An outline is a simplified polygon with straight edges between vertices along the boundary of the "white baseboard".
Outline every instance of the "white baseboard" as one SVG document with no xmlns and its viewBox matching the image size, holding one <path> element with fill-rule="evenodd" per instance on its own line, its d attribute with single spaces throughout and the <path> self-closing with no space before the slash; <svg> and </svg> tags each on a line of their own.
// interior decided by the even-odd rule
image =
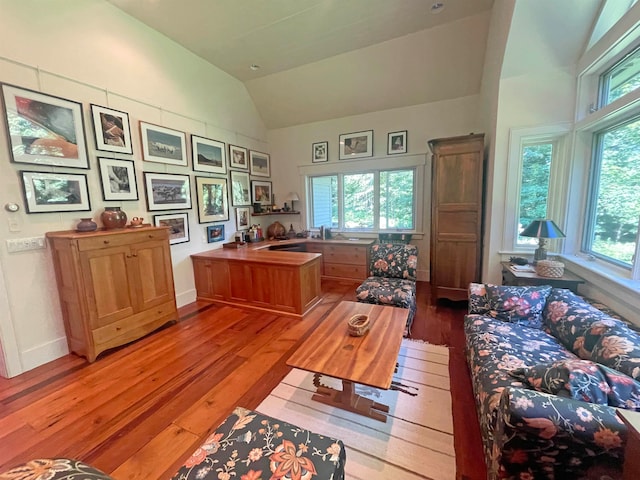
<svg viewBox="0 0 640 480">
<path fill-rule="evenodd" d="M 25 372 L 61 357 L 69 353 L 66 336 L 63 336 L 51 341 L 21 352 L 21 363 L 23 368 L 23 372 Z"/>
</svg>

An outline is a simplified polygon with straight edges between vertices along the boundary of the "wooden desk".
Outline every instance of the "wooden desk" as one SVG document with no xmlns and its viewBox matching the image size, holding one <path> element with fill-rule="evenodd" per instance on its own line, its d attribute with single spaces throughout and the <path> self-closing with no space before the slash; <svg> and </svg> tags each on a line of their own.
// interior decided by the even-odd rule
<svg viewBox="0 0 640 480">
<path fill-rule="evenodd" d="M 578 285 L 585 282 L 583 279 L 566 271 L 563 276 L 558 278 L 548 277 L 543 277 L 538 275 L 534 272 L 518 271 L 512 270 L 510 262 L 501 262 L 502 268 L 502 284 L 506 285 L 523 286 L 550 285 L 555 288 L 565 288 L 570 290 L 577 294 L 578 292 Z"/>
<path fill-rule="evenodd" d="M 408 309 L 344 301 L 337 305 L 321 324 L 287 361 L 287 365 L 316 373 L 313 384 L 318 384 L 313 400 L 386 422 L 386 415 L 382 412 L 389 412 L 389 407 L 360 396 L 355 393 L 355 383 L 365 384 L 376 388 L 389 389 L 395 369 L 402 338 L 408 315 Z M 347 320 L 355 314 L 365 314 L 369 316 L 371 324 L 369 332 L 364 337 L 353 337 L 348 334 Z M 342 391 L 319 385 L 319 375 L 327 375 L 342 380 L 343 387 Z"/>
<path fill-rule="evenodd" d="M 628 428 L 628 436 L 625 451 L 625 458 L 623 468 L 623 480 L 636 480 L 640 478 L 640 412 L 619 409 L 615 412 Z"/>
</svg>

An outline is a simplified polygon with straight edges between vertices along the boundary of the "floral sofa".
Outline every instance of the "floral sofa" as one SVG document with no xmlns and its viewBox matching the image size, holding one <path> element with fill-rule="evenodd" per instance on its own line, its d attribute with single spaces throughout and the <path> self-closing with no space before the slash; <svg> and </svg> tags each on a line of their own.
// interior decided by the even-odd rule
<svg viewBox="0 0 640 480">
<path fill-rule="evenodd" d="M 469 288 L 469 314 L 465 316 L 466 355 L 470 370 L 489 478 L 526 479 L 550 478 L 621 479 L 627 429 L 616 415 L 616 408 L 640 409 L 640 334 L 626 322 L 598 308 L 570 291 L 547 286 L 527 287 L 511 287 L 472 283 Z"/>
</svg>

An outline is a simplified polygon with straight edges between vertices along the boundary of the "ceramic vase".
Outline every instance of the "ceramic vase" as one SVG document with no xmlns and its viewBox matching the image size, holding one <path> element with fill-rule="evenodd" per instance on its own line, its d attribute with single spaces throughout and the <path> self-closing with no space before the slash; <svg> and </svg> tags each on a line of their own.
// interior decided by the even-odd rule
<svg viewBox="0 0 640 480">
<path fill-rule="evenodd" d="M 76 225 L 76 231 L 81 232 L 91 232 L 96 230 L 97 228 L 97 223 L 92 220 L 92 218 L 82 218 L 80 222 Z"/>
<path fill-rule="evenodd" d="M 125 227 L 127 220 L 127 216 L 125 212 L 120 209 L 120 207 L 105 207 L 104 211 L 101 215 L 101 220 L 103 224 L 105 229 L 112 229 L 121 228 Z"/>
</svg>

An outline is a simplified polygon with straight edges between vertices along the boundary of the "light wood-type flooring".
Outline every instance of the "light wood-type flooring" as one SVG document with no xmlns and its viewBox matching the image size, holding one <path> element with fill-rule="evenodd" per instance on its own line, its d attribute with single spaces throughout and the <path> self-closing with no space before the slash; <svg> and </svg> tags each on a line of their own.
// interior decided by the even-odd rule
<svg viewBox="0 0 640 480">
<path fill-rule="evenodd" d="M 355 300 L 355 283 L 323 282 L 323 302 L 302 320 L 282 316 L 196 302 L 180 309 L 180 320 L 136 342 L 101 355 L 93 365 L 71 354 L 12 379 L 0 379 L 0 472 L 29 459 L 60 456 L 80 459 L 110 474 L 118 480 L 169 478 L 210 432 L 238 405 L 254 409 L 291 369 L 284 363 L 298 345 L 340 300 Z M 486 479 L 471 385 L 464 355 L 464 340 L 462 325 L 466 304 L 441 301 L 432 305 L 428 283 L 418 282 L 418 308 L 412 337 L 450 347 L 450 369 L 458 479 Z"/>
</svg>

